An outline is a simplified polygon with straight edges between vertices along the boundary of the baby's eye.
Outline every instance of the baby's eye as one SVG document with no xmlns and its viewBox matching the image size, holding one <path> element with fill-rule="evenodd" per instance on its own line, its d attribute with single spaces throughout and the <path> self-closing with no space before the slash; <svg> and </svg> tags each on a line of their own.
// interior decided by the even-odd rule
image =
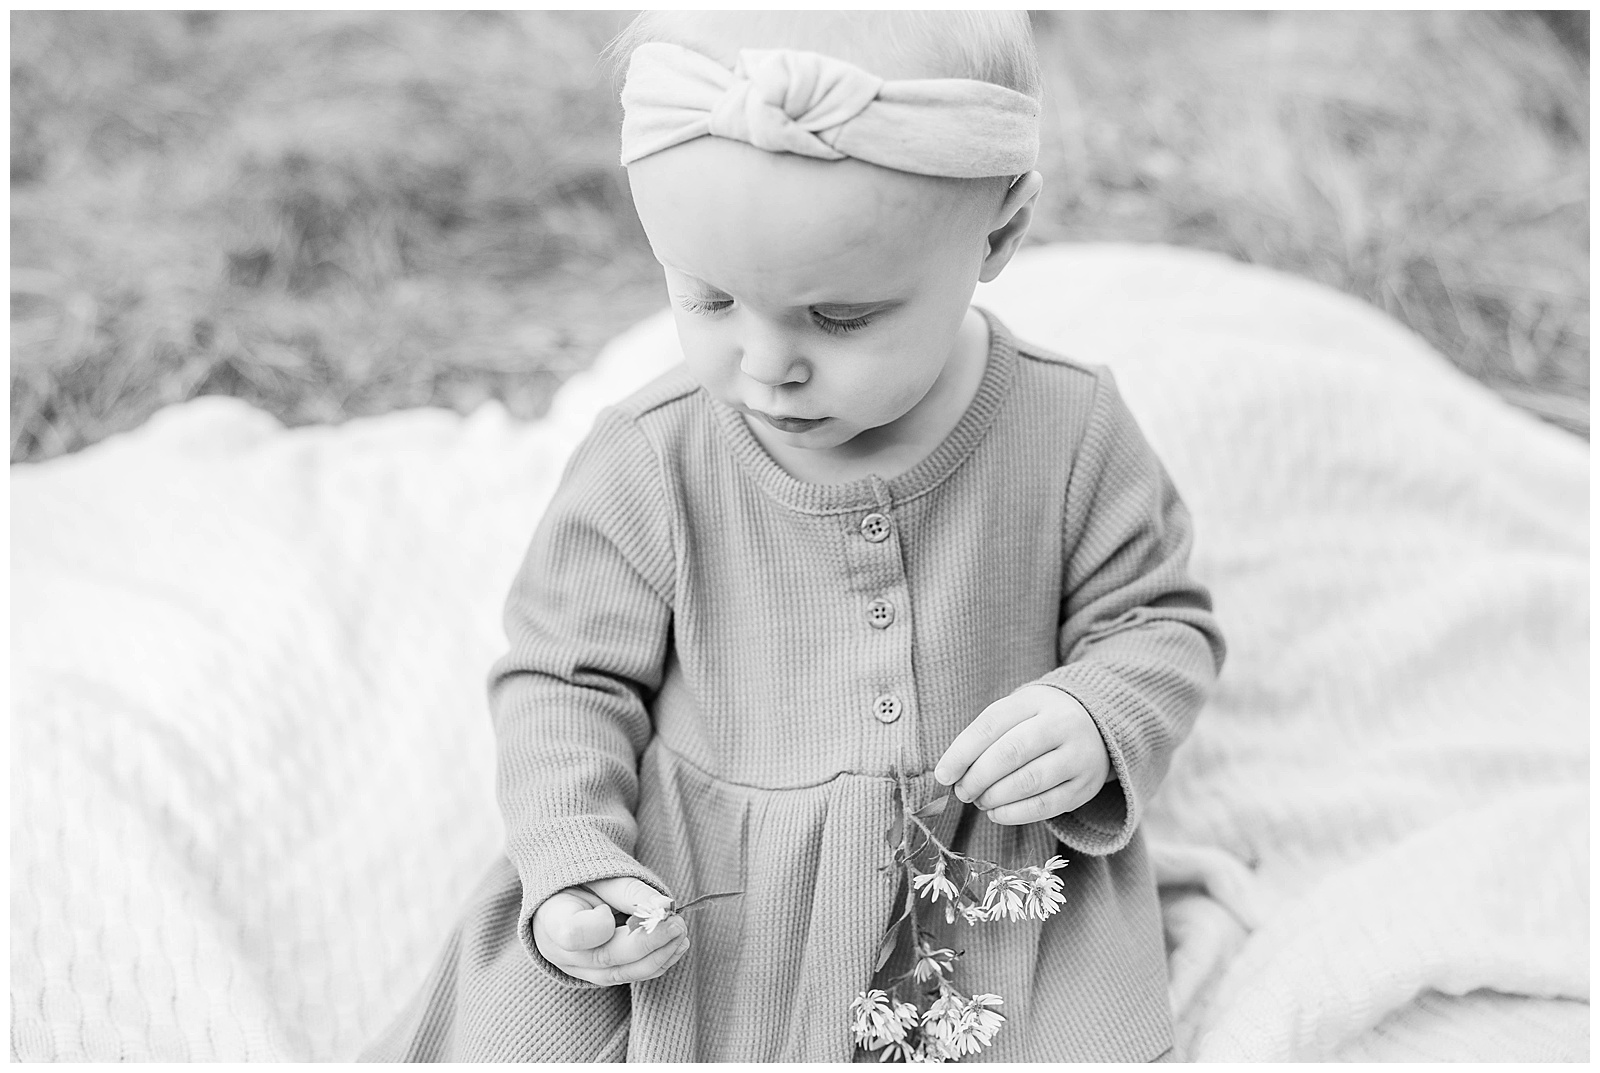
<svg viewBox="0 0 1600 1073">
<path fill-rule="evenodd" d="M 679 295 L 678 300 L 680 306 L 690 313 L 702 315 L 710 315 L 724 311 L 732 305 L 732 301 L 728 299 L 716 299 L 702 298 L 686 295 Z"/>
<path fill-rule="evenodd" d="M 872 313 L 851 318 L 830 317 L 815 309 L 812 312 L 813 321 L 823 330 L 833 334 L 842 334 L 861 329 L 869 324 L 873 318 Z"/>
</svg>

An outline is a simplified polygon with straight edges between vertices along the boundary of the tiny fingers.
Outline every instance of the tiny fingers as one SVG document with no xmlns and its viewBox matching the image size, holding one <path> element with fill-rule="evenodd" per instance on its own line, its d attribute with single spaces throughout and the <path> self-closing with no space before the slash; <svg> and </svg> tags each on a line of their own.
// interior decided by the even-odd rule
<svg viewBox="0 0 1600 1073">
<path fill-rule="evenodd" d="M 1026 699 L 1013 694 L 991 703 L 959 733 L 937 763 L 934 772 L 937 781 L 952 786 L 966 775 L 970 766 L 982 756 L 992 745 L 1014 727 L 1029 717 L 1033 712 Z"/>
<path fill-rule="evenodd" d="M 626 982 L 633 982 L 655 978 L 663 974 L 687 953 L 689 946 L 688 935 L 683 935 L 620 972 L 626 972 Z"/>
<path fill-rule="evenodd" d="M 655 978 L 671 968 L 689 950 L 689 940 L 686 934 L 677 934 L 669 941 L 638 959 L 621 964 L 610 963 L 610 957 L 597 957 L 594 965 L 564 967 L 564 971 L 580 979 L 603 986 L 616 986 Z"/>
<path fill-rule="evenodd" d="M 624 926 L 615 928 L 609 941 L 593 949 L 562 951 L 560 957 L 550 959 L 570 974 L 596 983 L 625 982 L 645 977 L 634 975 L 639 965 L 659 963 L 658 954 L 687 937 L 687 925 L 681 917 L 673 917 L 652 932 Z"/>
<path fill-rule="evenodd" d="M 1024 762 L 1008 774 L 1003 774 L 977 796 L 974 802 L 980 809 L 991 810 L 1004 805 L 1023 801 L 1047 792 L 1070 781 L 1082 774 L 1081 766 L 1075 762 L 1068 749 L 1054 748 Z"/>
<path fill-rule="evenodd" d="M 1079 807 L 1092 796 L 1087 778 L 1079 776 L 1036 795 L 989 809 L 985 814 L 991 821 L 1004 825 L 1020 825 L 1052 818 Z"/>
<path fill-rule="evenodd" d="M 1027 719 L 1007 731 L 991 744 L 970 766 L 966 773 L 955 785 L 954 791 L 959 800 L 978 803 L 999 783 L 1017 774 L 1042 757 L 1052 752 L 1060 743 L 1048 733 L 1050 729 L 1037 719 Z M 1049 784 L 1040 784 L 1034 792 L 1048 788 Z"/>
</svg>

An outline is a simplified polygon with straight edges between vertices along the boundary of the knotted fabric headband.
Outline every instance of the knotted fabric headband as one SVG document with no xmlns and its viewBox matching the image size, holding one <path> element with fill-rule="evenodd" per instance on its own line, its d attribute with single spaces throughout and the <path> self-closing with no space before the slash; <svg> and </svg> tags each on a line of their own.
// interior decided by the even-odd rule
<svg viewBox="0 0 1600 1073">
<path fill-rule="evenodd" d="M 812 52 L 783 49 L 741 49 L 733 70 L 694 50 L 663 41 L 639 45 L 632 54 L 621 98 L 624 109 L 621 161 L 624 165 L 676 145 L 709 135 L 742 141 L 768 151 L 793 153 L 828 160 L 854 158 L 891 169 L 926 175 L 965 178 L 1020 174 L 1031 170 L 1038 156 L 1039 101 L 1023 93 L 984 81 L 956 78 L 885 80 L 843 60 Z"/>
</svg>

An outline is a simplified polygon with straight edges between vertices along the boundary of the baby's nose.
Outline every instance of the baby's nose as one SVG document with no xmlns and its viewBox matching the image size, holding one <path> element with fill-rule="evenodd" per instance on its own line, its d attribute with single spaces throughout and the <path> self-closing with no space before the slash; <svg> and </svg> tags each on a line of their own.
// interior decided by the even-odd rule
<svg viewBox="0 0 1600 1073">
<path fill-rule="evenodd" d="M 778 386 L 787 384 L 804 383 L 809 377 L 809 367 L 803 357 L 777 342 L 773 341 L 765 344 L 747 345 L 742 350 L 740 369 L 747 376 L 764 386 Z"/>
</svg>

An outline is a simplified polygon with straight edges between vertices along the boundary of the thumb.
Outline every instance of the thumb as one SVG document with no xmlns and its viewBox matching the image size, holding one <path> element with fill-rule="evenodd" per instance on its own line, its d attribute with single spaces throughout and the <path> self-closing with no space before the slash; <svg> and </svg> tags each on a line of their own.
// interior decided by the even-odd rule
<svg viewBox="0 0 1600 1073">
<path fill-rule="evenodd" d="M 630 916 L 655 907 L 670 908 L 673 900 L 641 880 L 631 877 L 617 877 L 592 882 L 587 885 L 592 892 L 616 911 Z"/>
<path fill-rule="evenodd" d="M 533 920 L 536 943 L 543 953 L 546 939 L 568 950 L 587 950 L 601 945 L 610 939 L 615 929 L 611 911 L 591 892 L 581 887 L 572 887 L 559 891 L 548 898 L 536 909 Z"/>
</svg>

